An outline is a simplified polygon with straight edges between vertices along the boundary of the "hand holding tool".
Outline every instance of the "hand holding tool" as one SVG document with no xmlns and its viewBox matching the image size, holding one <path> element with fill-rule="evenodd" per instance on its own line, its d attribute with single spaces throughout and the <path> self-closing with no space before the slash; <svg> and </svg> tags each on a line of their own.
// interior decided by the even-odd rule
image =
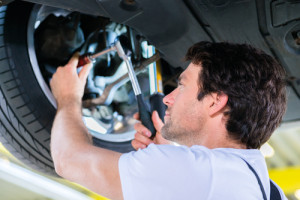
<svg viewBox="0 0 300 200">
<path fill-rule="evenodd" d="M 111 51 L 117 51 L 118 55 L 125 63 L 126 64 L 129 76 L 138 105 L 139 114 L 143 125 L 147 127 L 151 132 L 152 133 L 151 138 L 155 137 L 156 131 L 151 118 L 151 114 L 147 105 L 144 100 L 141 90 L 131 63 L 130 57 L 126 55 L 119 41 L 116 41 L 114 45 L 109 48 L 97 53 L 93 54 L 85 54 L 80 56 L 79 59 L 77 68 L 78 67 L 79 67 L 89 63 L 94 62 L 97 57 L 105 54 Z"/>
<path fill-rule="evenodd" d="M 149 69 L 150 89 L 150 99 L 151 110 L 154 111 L 154 110 L 157 111 L 160 118 L 164 123 L 164 118 L 166 109 L 166 105 L 163 102 L 164 95 L 163 92 L 163 88 L 161 72 L 161 64 L 159 60 L 149 65 Z M 153 54 L 155 51 L 153 47 L 150 47 L 148 50 L 148 56 Z"/>
<path fill-rule="evenodd" d="M 86 64 L 95 62 L 95 59 L 100 56 L 110 52 L 111 51 L 116 51 L 115 45 L 112 46 L 104 50 L 94 54 L 89 54 L 91 53 L 84 54 L 80 56 L 79 55 L 79 59 L 77 67 L 80 67 L 85 65 Z"/>
<path fill-rule="evenodd" d="M 115 44 L 115 47 L 120 58 L 123 59 L 126 64 L 128 71 L 129 77 L 131 81 L 134 92 L 138 105 L 139 115 L 143 125 L 147 127 L 151 132 L 152 133 L 151 138 L 155 137 L 156 131 L 151 118 L 151 114 L 148 107 L 145 102 L 143 96 L 141 92 L 140 87 L 133 69 L 132 64 L 130 58 L 125 53 L 119 41 L 118 40 Z"/>
</svg>

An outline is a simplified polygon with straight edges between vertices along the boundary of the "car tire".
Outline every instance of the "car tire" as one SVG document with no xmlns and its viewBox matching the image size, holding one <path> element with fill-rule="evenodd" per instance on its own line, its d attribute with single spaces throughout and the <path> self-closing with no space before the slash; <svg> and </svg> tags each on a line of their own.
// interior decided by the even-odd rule
<svg viewBox="0 0 300 200">
<path fill-rule="evenodd" d="M 30 167 L 39 171 L 52 175 L 56 175 L 50 152 L 50 138 L 51 128 L 56 111 L 55 107 L 51 103 L 43 91 L 33 71 L 29 56 L 27 42 L 27 24 L 34 4 L 20 1 L 15 1 L 6 6 L 0 7 L 0 142 L 18 159 Z M 93 138 L 95 145 L 121 152 L 127 152 L 133 150 L 130 141 L 119 143 L 108 142 Z"/>
</svg>

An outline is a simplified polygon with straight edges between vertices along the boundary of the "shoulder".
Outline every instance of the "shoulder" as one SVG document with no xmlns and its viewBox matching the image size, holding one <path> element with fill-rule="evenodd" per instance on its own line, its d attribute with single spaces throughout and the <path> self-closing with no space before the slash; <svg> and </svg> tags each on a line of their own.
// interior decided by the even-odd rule
<svg viewBox="0 0 300 200">
<path fill-rule="evenodd" d="M 122 159 L 151 159 L 152 161 L 157 160 L 161 161 L 163 159 L 172 160 L 172 159 L 176 160 L 180 159 L 182 162 L 182 159 L 186 160 L 191 159 L 189 160 L 194 160 L 203 158 L 203 159 L 207 158 L 211 156 L 212 151 L 202 146 L 195 146 L 191 148 L 185 146 L 165 145 L 160 145 L 150 144 L 148 147 L 142 150 L 141 149 L 137 151 L 130 152 L 122 155 Z"/>
<path fill-rule="evenodd" d="M 132 152 L 122 155 L 119 161 L 119 169 L 124 196 L 130 199 L 145 199 L 145 196 L 150 197 L 148 199 L 185 199 L 187 196 L 200 195 L 200 199 L 206 199 L 209 191 L 211 178 L 210 151 L 204 147 L 194 148 L 190 148 L 183 146 L 161 145 L 155 145 L 151 144 L 145 149 Z M 167 192 L 161 192 L 166 190 L 173 191 L 174 194 Z M 152 191 L 162 191 L 154 194 Z M 200 190 L 202 194 L 198 194 Z"/>
<path fill-rule="evenodd" d="M 247 188 L 258 181 L 252 175 L 244 161 L 240 158 L 243 157 L 252 163 L 252 159 L 261 162 L 261 155 L 258 151 L 254 150 L 220 149 L 209 149 L 205 147 L 196 145 L 191 147 L 166 145 L 157 145 L 151 144 L 145 149 L 132 152 L 122 155 L 119 162 L 119 168 L 122 185 L 125 196 L 132 198 L 136 193 L 129 191 L 137 191 L 141 192 L 141 198 L 135 199 L 142 199 L 146 194 L 153 199 L 158 199 L 158 197 L 154 198 L 148 190 L 144 190 L 144 188 L 150 188 L 159 191 L 163 188 L 167 190 L 176 191 L 173 196 L 184 195 L 181 199 L 190 195 L 191 199 L 195 197 L 196 193 L 199 199 L 207 199 L 217 197 L 213 195 L 222 193 L 230 197 L 232 188 L 236 188 L 238 182 L 241 186 L 240 195 L 244 197 L 243 188 Z M 160 195 L 160 199 L 175 199 L 173 198 L 163 198 Z M 241 184 L 241 179 L 246 180 L 246 182 Z M 170 194 L 168 193 L 159 193 L 159 195 Z M 252 182 L 248 181 L 250 178 Z"/>
<path fill-rule="evenodd" d="M 256 151 L 247 150 L 241 151 L 234 149 L 209 149 L 203 146 L 197 145 L 190 147 L 185 146 L 165 145 L 160 145 L 150 144 L 148 147 L 142 150 L 135 151 L 128 153 L 122 155 L 119 162 L 122 163 L 140 165 L 151 165 L 155 162 L 157 167 L 167 165 L 175 165 L 179 162 L 181 166 L 187 167 L 186 166 L 198 168 L 199 170 L 202 168 L 213 167 L 210 165 L 217 165 L 220 163 L 225 164 L 223 163 L 233 164 L 229 161 L 236 161 L 243 164 L 243 162 L 240 157 L 243 156 L 248 160 L 250 159 L 247 157 L 252 157 L 257 159 L 261 154 Z"/>
<path fill-rule="evenodd" d="M 130 152 L 122 155 L 122 157 L 128 159 L 132 158 L 134 159 L 145 158 L 149 159 L 149 158 L 153 157 L 153 159 L 170 159 L 174 158 L 174 159 L 183 157 L 186 159 L 192 159 L 194 160 L 211 158 L 216 159 L 236 159 L 241 160 L 241 158 L 250 162 L 251 163 L 258 159 L 265 160 L 259 150 L 249 149 L 237 149 L 225 148 L 209 149 L 203 146 L 197 145 L 190 147 L 185 146 L 165 145 L 159 145 L 151 144 L 146 148 L 141 150 L 135 151 Z"/>
<path fill-rule="evenodd" d="M 129 165 L 132 168 L 138 168 L 139 171 L 146 170 L 153 167 L 157 169 L 173 168 L 175 165 L 177 170 L 195 170 L 197 171 L 205 168 L 208 169 L 210 168 L 211 161 L 210 161 L 212 154 L 211 150 L 201 146 L 191 148 L 184 146 L 164 145 L 160 145 L 150 144 L 146 149 L 140 150 L 124 154 L 120 157 L 119 164 L 119 168 L 128 168 Z"/>
</svg>

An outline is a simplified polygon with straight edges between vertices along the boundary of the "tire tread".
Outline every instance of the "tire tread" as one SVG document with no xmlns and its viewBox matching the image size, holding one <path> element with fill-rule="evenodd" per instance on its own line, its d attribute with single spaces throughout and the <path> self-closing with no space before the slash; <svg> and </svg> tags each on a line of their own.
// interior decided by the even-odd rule
<svg viewBox="0 0 300 200">
<path fill-rule="evenodd" d="M 35 115 L 35 109 L 29 106 L 30 101 L 24 90 L 18 77 L 14 62 L 12 60 L 10 49 L 4 42 L 5 32 L 3 35 L 4 29 L 7 6 L 0 7 L 0 114 L 1 118 L 0 125 L 0 141 L 8 150 L 12 154 L 19 160 L 32 168 L 45 173 L 53 175 L 56 175 L 54 171 L 53 163 L 51 159 L 50 150 L 43 146 L 47 142 L 49 143 L 50 136 L 45 135 L 44 128 L 47 127 L 40 124 Z M 20 110 L 25 114 L 19 115 L 15 113 L 14 109 L 19 112 Z M 26 130 L 24 125 L 24 121 L 26 126 L 34 131 Z M 14 108 L 11 107 L 12 104 Z M 38 141 L 35 137 L 39 139 Z"/>
</svg>

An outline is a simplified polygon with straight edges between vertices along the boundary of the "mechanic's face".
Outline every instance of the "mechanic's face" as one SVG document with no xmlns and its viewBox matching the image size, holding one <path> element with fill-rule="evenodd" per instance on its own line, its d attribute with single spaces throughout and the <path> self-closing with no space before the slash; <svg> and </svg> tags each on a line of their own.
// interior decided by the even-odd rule
<svg viewBox="0 0 300 200">
<path fill-rule="evenodd" d="M 183 144 L 189 142 L 202 131 L 204 124 L 206 120 L 206 114 L 203 108 L 203 102 L 197 99 L 197 95 L 199 90 L 198 81 L 198 77 L 199 73 L 202 68 L 201 66 L 191 63 L 185 71 L 180 75 L 179 80 L 178 87 L 164 98 L 164 102 L 168 107 L 166 114 L 164 118 L 165 124 L 162 129 L 162 136 L 166 139 Z"/>
</svg>

